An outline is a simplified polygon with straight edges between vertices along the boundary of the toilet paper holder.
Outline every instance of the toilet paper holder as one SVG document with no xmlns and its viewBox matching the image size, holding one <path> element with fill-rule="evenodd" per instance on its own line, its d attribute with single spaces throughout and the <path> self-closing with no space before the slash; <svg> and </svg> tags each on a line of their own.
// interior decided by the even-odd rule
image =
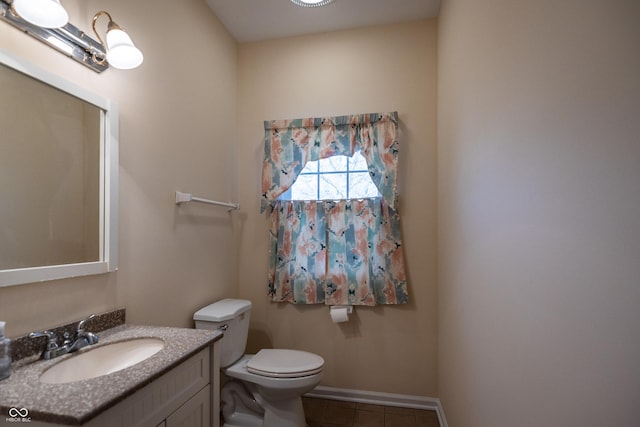
<svg viewBox="0 0 640 427">
<path fill-rule="evenodd" d="M 333 323 L 341 323 L 349 321 L 349 315 L 353 313 L 353 306 L 339 305 L 335 305 L 330 307 L 330 316 Z"/>
</svg>

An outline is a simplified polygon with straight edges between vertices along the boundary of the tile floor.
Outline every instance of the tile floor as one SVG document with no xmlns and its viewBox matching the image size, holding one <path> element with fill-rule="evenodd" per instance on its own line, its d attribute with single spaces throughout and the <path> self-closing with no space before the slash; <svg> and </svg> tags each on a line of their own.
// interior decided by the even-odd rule
<svg viewBox="0 0 640 427">
<path fill-rule="evenodd" d="M 346 426 L 355 427 L 440 427 L 436 412 L 434 411 L 375 405 L 331 400 L 315 398 L 303 397 L 303 404 L 307 423 L 309 427 L 342 427 Z"/>
</svg>

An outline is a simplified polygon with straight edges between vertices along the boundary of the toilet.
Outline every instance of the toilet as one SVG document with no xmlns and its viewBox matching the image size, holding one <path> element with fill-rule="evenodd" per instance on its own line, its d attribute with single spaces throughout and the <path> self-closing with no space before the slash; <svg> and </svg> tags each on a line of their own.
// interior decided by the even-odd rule
<svg viewBox="0 0 640 427">
<path fill-rule="evenodd" d="M 224 299 L 209 305 L 197 311 L 194 315 L 196 329 L 220 330 L 225 334 L 220 343 L 220 364 L 222 372 L 227 376 L 221 391 L 221 410 L 224 420 L 224 427 L 302 427 L 306 426 L 301 396 L 319 385 L 323 373 L 324 359 L 318 355 L 304 351 L 284 349 L 264 349 L 253 355 L 244 355 L 248 335 L 251 305 L 251 301 L 239 299 Z"/>
</svg>

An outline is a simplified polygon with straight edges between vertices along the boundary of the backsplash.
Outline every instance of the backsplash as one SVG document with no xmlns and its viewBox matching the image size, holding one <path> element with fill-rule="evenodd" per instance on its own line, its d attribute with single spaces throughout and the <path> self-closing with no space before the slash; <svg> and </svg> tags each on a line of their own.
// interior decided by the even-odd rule
<svg viewBox="0 0 640 427">
<path fill-rule="evenodd" d="M 34 338 L 30 338 L 27 335 L 12 339 L 11 348 L 11 352 L 13 363 L 21 359 L 36 355 L 42 352 L 45 347 L 46 341 L 46 337 Z M 125 323 L 125 309 L 123 308 L 97 315 L 86 322 L 85 327 L 88 331 L 96 333 L 121 325 Z M 56 336 L 61 337 L 66 332 L 72 335 L 76 332 L 77 323 L 83 319 L 78 319 L 78 321 L 61 326 L 47 329 L 56 333 Z"/>
</svg>

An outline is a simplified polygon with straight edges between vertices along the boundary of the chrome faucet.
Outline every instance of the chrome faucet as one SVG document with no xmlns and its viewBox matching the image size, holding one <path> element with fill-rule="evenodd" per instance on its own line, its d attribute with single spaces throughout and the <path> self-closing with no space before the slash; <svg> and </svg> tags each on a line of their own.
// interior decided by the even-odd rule
<svg viewBox="0 0 640 427">
<path fill-rule="evenodd" d="M 72 352 L 89 345 L 97 344 L 99 339 L 96 334 L 86 331 L 84 327 L 85 323 L 89 320 L 95 317 L 94 313 L 87 318 L 81 321 L 78 324 L 75 337 L 69 346 L 69 352 Z"/>
<path fill-rule="evenodd" d="M 58 345 L 56 334 L 54 332 L 46 330 L 41 332 L 33 332 L 29 334 L 29 338 L 47 337 L 47 343 L 43 352 L 42 353 L 41 358 L 47 360 L 55 358 L 64 354 L 74 352 L 86 346 L 98 343 L 98 337 L 96 334 L 86 331 L 84 326 L 87 321 L 95 317 L 95 315 L 92 315 L 78 323 L 75 335 L 72 340 L 68 333 L 63 334 L 64 341 L 62 345 Z"/>
</svg>

